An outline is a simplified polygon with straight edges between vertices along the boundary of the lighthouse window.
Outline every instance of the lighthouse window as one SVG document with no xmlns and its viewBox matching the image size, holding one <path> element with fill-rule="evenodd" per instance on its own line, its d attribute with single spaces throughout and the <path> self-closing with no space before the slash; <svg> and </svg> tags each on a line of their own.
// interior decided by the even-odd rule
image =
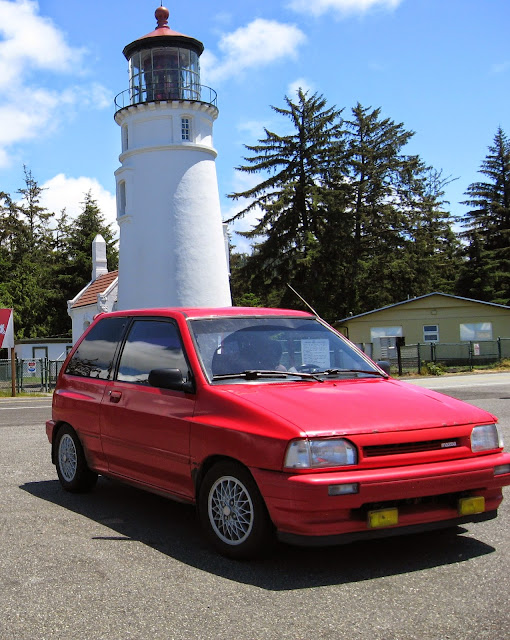
<svg viewBox="0 0 510 640">
<path fill-rule="evenodd" d="M 119 213 L 118 211 L 119 216 L 121 216 L 125 215 L 126 211 L 126 188 L 125 183 L 126 182 L 122 181 L 119 184 Z"/>
<path fill-rule="evenodd" d="M 122 135 L 122 151 L 126 151 L 128 148 L 128 126 L 123 124 L 121 129 Z"/>
<path fill-rule="evenodd" d="M 182 140 L 188 140 L 188 142 L 191 138 L 190 134 L 191 132 L 191 126 L 190 119 L 188 118 L 182 118 L 181 121 L 181 134 Z"/>
<path fill-rule="evenodd" d="M 152 49 L 147 49 L 134 53 L 130 60 L 129 72 L 130 76 L 131 102 L 134 104 L 147 101 L 186 100 L 200 100 L 200 83 L 198 55 L 194 52 L 184 48 L 172 47 L 159 47 Z"/>
</svg>

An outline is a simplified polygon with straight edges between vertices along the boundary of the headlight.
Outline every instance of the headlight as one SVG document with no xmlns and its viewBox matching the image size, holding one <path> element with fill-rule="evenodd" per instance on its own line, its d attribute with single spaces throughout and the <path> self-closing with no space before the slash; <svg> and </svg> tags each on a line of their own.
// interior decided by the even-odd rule
<svg viewBox="0 0 510 640">
<path fill-rule="evenodd" d="M 497 449 L 503 447 L 503 441 L 496 424 L 491 424 L 489 425 L 483 425 L 474 427 L 471 433 L 471 448 L 474 453 L 478 452 Z"/>
<path fill-rule="evenodd" d="M 284 465 L 287 468 L 301 469 L 335 467 L 357 464 L 357 449 L 353 444 L 344 439 L 304 439 L 291 442 L 287 449 Z"/>
</svg>

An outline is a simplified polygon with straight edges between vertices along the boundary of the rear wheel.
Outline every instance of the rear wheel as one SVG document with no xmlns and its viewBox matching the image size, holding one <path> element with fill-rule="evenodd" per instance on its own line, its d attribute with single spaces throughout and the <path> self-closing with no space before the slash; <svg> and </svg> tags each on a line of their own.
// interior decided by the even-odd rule
<svg viewBox="0 0 510 640">
<path fill-rule="evenodd" d="M 63 425 L 58 433 L 55 445 L 56 449 L 56 465 L 58 477 L 61 484 L 64 489 L 70 492 L 84 492 L 94 488 L 98 478 L 98 474 L 90 470 L 87 464 L 81 443 L 75 431 L 68 425 Z"/>
<path fill-rule="evenodd" d="M 221 554 L 236 559 L 246 559 L 254 557 L 269 549 L 274 538 L 274 529 L 259 491 L 252 477 L 246 469 L 237 463 L 229 462 L 221 462 L 212 467 L 205 476 L 199 494 L 198 509 L 201 522 L 208 539 Z"/>
</svg>

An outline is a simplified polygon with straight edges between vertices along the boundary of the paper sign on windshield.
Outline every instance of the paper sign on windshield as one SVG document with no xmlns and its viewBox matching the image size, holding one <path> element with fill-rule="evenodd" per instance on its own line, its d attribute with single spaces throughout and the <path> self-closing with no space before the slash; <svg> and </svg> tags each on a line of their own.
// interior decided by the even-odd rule
<svg viewBox="0 0 510 640">
<path fill-rule="evenodd" d="M 9 349 L 14 348 L 13 311 L 13 309 L 0 309 L 0 348 L 7 348 Z"/>
<path fill-rule="evenodd" d="M 330 368 L 330 362 L 329 339 L 301 339 L 302 363 L 305 364 L 314 365 L 321 369 L 327 370 L 326 369 Z"/>
</svg>

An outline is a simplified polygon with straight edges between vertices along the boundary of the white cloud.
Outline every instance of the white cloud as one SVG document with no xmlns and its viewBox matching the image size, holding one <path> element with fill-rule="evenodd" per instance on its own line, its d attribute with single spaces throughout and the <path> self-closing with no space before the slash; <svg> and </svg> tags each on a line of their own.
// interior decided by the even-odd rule
<svg viewBox="0 0 510 640">
<path fill-rule="evenodd" d="M 235 253 L 251 253 L 254 240 L 238 235 L 238 232 L 250 231 L 256 225 L 263 214 L 259 207 L 255 207 L 242 218 L 229 224 L 229 231 L 232 237 L 231 241 L 235 248 Z M 234 171 L 233 178 L 233 192 L 243 192 L 248 190 L 260 182 L 260 177 L 255 175 L 238 171 Z M 248 206 L 250 200 L 242 198 L 236 201 L 230 201 L 231 205 L 229 208 L 223 210 L 223 219 L 229 219 Z M 256 238 L 255 242 L 260 241 L 260 238 Z"/>
<path fill-rule="evenodd" d="M 75 105 L 81 109 L 104 108 L 110 105 L 106 90 L 99 84 L 71 86 L 60 91 L 51 90 L 35 84 L 35 77 L 40 84 L 42 78 L 33 71 L 43 71 L 55 74 L 69 74 L 74 80 L 77 69 L 81 69 L 85 50 L 71 47 L 66 43 L 64 35 L 48 18 L 38 15 L 39 4 L 32 0 L 0 0 L 0 167 L 8 165 L 10 148 L 14 145 L 44 135 L 50 135 L 59 125 L 62 117 L 69 116 L 69 109 L 62 110 L 62 105 Z"/>
<path fill-rule="evenodd" d="M 85 50 L 74 49 L 67 44 L 63 35 L 52 23 L 49 19 L 37 15 L 39 7 L 37 2 L 30 0 L 20 0 L 13 2 L 9 0 L 0 0 L 0 35 L 3 39 L 0 43 L 0 87 L 6 87 L 16 83 L 21 75 L 25 75 L 34 69 L 41 69 L 64 72 L 76 67 L 83 55 Z"/>
<path fill-rule="evenodd" d="M 280 23 L 276 21 L 259 18 L 231 33 L 223 35 L 218 46 L 221 54 L 219 58 L 207 50 L 201 57 L 202 76 L 206 82 L 216 82 L 241 73 L 249 69 L 266 66 L 280 60 L 297 57 L 298 48 L 306 39 L 305 35 L 296 25 Z"/>
<path fill-rule="evenodd" d="M 41 198 L 41 205 L 58 216 L 64 207 L 71 218 L 76 218 L 83 210 L 83 204 L 86 193 L 91 192 L 92 197 L 96 202 L 107 223 L 112 225 L 113 232 L 117 235 L 118 229 L 116 221 L 116 202 L 115 195 L 106 190 L 96 179 L 83 176 L 76 178 L 69 177 L 61 172 L 40 186 L 44 188 Z"/>
<path fill-rule="evenodd" d="M 298 12 L 310 15 L 319 16 L 331 11 L 341 16 L 352 14 L 362 14 L 374 8 L 379 8 L 391 10 L 396 8 L 404 0 L 314 0 L 311 2 L 308 0 L 291 0 L 287 5 L 292 9 Z"/>
<path fill-rule="evenodd" d="M 288 97 L 292 100 L 294 100 L 298 93 L 299 89 L 301 89 L 303 93 L 311 95 L 313 94 L 315 90 L 313 84 L 308 82 L 305 78 L 298 78 L 288 86 L 287 93 Z"/>
</svg>

